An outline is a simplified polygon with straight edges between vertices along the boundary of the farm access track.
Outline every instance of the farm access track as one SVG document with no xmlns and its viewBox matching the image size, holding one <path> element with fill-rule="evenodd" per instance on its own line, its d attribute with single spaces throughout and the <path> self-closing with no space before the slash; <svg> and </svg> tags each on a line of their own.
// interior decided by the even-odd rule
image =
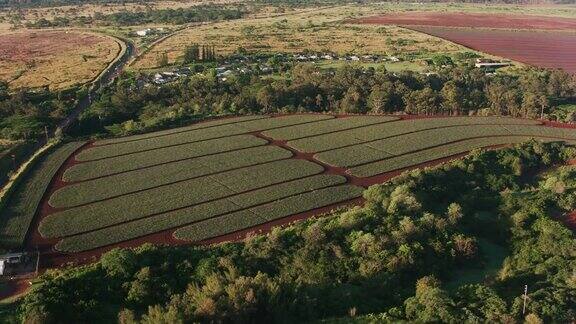
<svg viewBox="0 0 576 324">
<path fill-rule="evenodd" d="M 194 221 L 150 234 L 139 236 L 131 239 L 85 251 L 73 253 L 65 253 L 55 250 L 54 246 L 63 238 L 46 238 L 41 235 L 38 229 L 42 221 L 48 216 L 68 208 L 56 208 L 50 205 L 50 199 L 54 193 L 60 189 L 82 182 L 67 182 L 63 180 L 64 173 L 72 167 L 88 162 L 77 160 L 78 155 L 93 147 L 110 145 L 106 143 L 98 145 L 92 142 L 86 144 L 73 153 L 60 168 L 44 195 L 35 217 L 27 235 L 26 244 L 27 249 L 38 249 L 42 252 L 41 267 L 46 268 L 57 266 L 70 262 L 79 263 L 84 263 L 93 261 L 101 254 L 114 247 L 134 247 L 146 242 L 176 245 L 187 244 L 191 242 L 175 238 L 173 234 L 177 229 L 201 221 Z M 322 172 L 292 178 L 284 182 L 293 182 L 321 175 L 342 176 L 345 180 L 345 184 L 366 188 L 371 185 L 387 181 L 407 170 L 436 165 L 448 161 L 465 156 L 467 152 L 459 153 L 404 167 L 367 177 L 359 177 L 350 173 L 350 169 L 329 164 L 320 160 L 315 156 L 318 152 L 303 152 L 289 145 L 290 140 L 276 139 L 262 133 L 266 131 L 284 128 L 288 126 L 278 127 L 244 133 L 266 141 L 265 146 L 280 148 L 290 152 L 291 156 L 272 161 L 293 160 L 303 160 L 322 167 Z M 360 205 L 365 201 L 360 197 L 353 198 L 319 207 L 303 212 L 299 212 L 289 216 L 271 220 L 267 222 L 215 237 L 201 240 L 195 244 L 208 244 L 242 239 L 252 232 L 267 232 L 274 226 L 288 224 L 295 221 L 326 213 L 336 208 L 351 205 Z M 425 116 L 405 116 L 381 121 L 371 125 L 377 125 L 412 119 L 429 118 Z M 282 183 L 274 183 L 233 193 L 234 196 L 251 192 L 278 185 Z M 112 227 L 156 216 L 151 214 L 107 226 Z M 323 135 L 362 128 L 367 126 L 360 125 L 341 130 L 337 129 L 320 133 Z M 240 170 L 268 163 L 268 161 L 235 168 L 226 169 L 226 171 Z M 200 202 L 205 203 L 229 197 L 225 196 Z M 538 125 L 555 127 L 567 125 L 552 125 L 539 122 Z M 229 151 L 196 156 L 191 159 L 199 157 L 225 153 Z M 337 115 L 334 119 L 349 118 L 348 115 Z M 505 144 L 486 145 L 492 148 L 505 146 Z M 297 125 L 313 124 L 319 121 L 308 121 Z M 297 138 L 297 140 L 317 136 L 317 134 Z M 426 148 L 410 152 L 413 153 L 430 149 Z M 187 181 L 195 178 L 189 178 L 176 181 Z M 160 186 L 166 186 L 174 183 L 160 184 Z M 236 135 L 226 135 L 221 138 L 231 137 Z M 102 200 L 113 199 L 113 195 Z M 326 189 L 337 185 L 329 184 Z M 125 153 L 129 156 L 137 153 Z M 210 218 L 217 218 L 222 215 L 217 215 Z M 419 130 L 407 134 L 421 132 Z M 177 133 L 171 132 L 163 136 Z M 296 197 L 299 193 L 288 197 Z M 181 143 L 174 146 L 186 145 Z M 202 141 L 214 140 L 210 138 Z M 204 174 L 197 177 L 202 177 L 208 174 Z M 120 173 L 135 171 L 131 170 Z M 154 166 L 144 166 L 149 168 Z M 83 180 L 89 181 L 94 179 Z M 265 202 L 260 205 L 269 203 Z"/>
</svg>

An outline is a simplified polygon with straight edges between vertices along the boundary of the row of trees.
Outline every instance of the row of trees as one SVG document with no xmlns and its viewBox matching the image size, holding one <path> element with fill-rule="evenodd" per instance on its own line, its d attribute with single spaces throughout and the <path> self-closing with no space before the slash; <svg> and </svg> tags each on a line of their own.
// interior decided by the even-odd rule
<svg viewBox="0 0 576 324">
<path fill-rule="evenodd" d="M 75 269 L 47 271 L 39 285 L 24 297 L 19 313 L 20 319 L 42 322 L 99 322 L 142 323 L 237 322 L 299 322 L 341 317 L 348 322 L 354 320 L 348 316 L 363 316 L 358 320 L 462 323 L 467 322 L 517 322 L 525 319 L 533 322 L 570 322 L 576 320 L 576 283 L 573 266 L 576 261 L 574 234 L 550 216 L 575 208 L 576 172 L 573 168 L 552 169 L 541 178 L 526 183 L 527 176 L 574 157 L 576 152 L 556 143 L 529 142 L 520 146 L 499 151 L 475 152 L 465 159 L 440 167 L 403 175 L 386 184 L 373 186 L 364 192 L 365 206 L 338 211 L 329 216 L 302 222 L 284 229 L 274 229 L 269 235 L 252 237 L 246 241 L 202 248 L 192 247 L 154 247 L 147 244 L 136 250 L 114 250 L 104 255 L 99 263 Z M 529 299 L 525 316 L 522 309 L 522 294 L 525 283 L 529 285 Z M 479 279 L 491 273 L 489 280 L 459 280 L 479 271 Z M 481 264 L 494 264 L 502 265 L 499 272 L 483 268 Z M 509 254 L 503 263 L 494 246 Z"/>
<path fill-rule="evenodd" d="M 35 140 L 40 136 L 44 134 L 46 128 L 50 128 L 63 118 L 74 106 L 77 96 L 76 89 L 54 92 L 44 89 L 21 89 L 11 93 L 7 82 L 0 81 L 0 138 L 16 140 Z"/>
<path fill-rule="evenodd" d="M 393 114 L 395 113 L 457 115 L 499 115 L 534 118 L 543 116 L 554 111 L 556 101 L 560 98 L 571 98 L 576 92 L 576 78 L 563 72 L 528 69 L 520 71 L 518 75 L 501 74 L 488 76 L 478 69 L 463 67 L 449 67 L 436 74 L 427 75 L 407 72 L 396 73 L 348 65 L 333 71 L 327 72 L 309 64 L 300 64 L 293 67 L 284 79 L 265 79 L 246 73 L 230 78 L 225 82 L 220 81 L 214 72 L 196 75 L 178 82 L 157 87 L 138 88 L 138 75 L 127 75 L 106 93 L 99 100 L 82 118 L 83 125 L 101 130 L 106 126 L 116 134 L 124 134 L 177 124 L 199 117 L 213 115 L 307 111 L 314 112 Z"/>
<path fill-rule="evenodd" d="M 194 44 L 185 48 L 183 59 L 185 64 L 200 62 L 210 62 L 215 61 L 216 57 L 216 53 L 215 46 L 203 45 Z"/>
<path fill-rule="evenodd" d="M 107 14 L 96 13 L 91 17 L 82 16 L 78 17 L 56 17 L 51 20 L 44 18 L 26 24 L 27 27 L 33 28 L 62 27 L 93 24 L 123 26 L 131 25 L 156 24 L 182 24 L 198 22 L 214 21 L 238 19 L 245 15 L 246 9 L 242 6 L 204 5 L 200 5 L 187 8 L 169 9 L 159 9 L 143 11 L 124 11 Z"/>
</svg>

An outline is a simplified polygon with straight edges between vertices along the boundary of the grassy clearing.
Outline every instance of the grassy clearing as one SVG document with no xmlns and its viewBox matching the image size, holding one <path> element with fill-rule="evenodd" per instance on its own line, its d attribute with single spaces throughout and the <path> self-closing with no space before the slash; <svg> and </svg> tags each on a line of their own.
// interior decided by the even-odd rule
<svg viewBox="0 0 576 324">
<path fill-rule="evenodd" d="M 85 33 L 74 31 L 25 31 L 0 35 L 0 80 L 9 81 L 11 88 L 36 87 L 49 86 L 51 90 L 64 89 L 78 84 L 82 84 L 91 81 L 115 59 L 120 50 L 119 44 L 111 37 L 89 33 Z"/>
<path fill-rule="evenodd" d="M 336 203 L 359 197 L 362 194 L 363 188 L 347 185 L 334 187 L 305 193 L 268 204 L 249 209 L 249 212 L 242 211 L 210 219 L 184 227 L 175 231 L 174 235 L 177 239 L 192 241 L 199 241 L 231 233 L 292 215 L 327 206 Z"/>
<path fill-rule="evenodd" d="M 468 152 L 474 149 L 503 144 L 513 144 L 523 142 L 531 139 L 533 137 L 521 136 L 505 136 L 503 137 L 483 138 L 467 140 L 450 144 L 413 153 L 402 155 L 356 167 L 350 169 L 351 174 L 360 177 L 368 177 L 412 166 L 434 160 L 448 157 L 454 155 Z M 555 141 L 551 139 L 540 139 L 544 141 Z"/>
<path fill-rule="evenodd" d="M 65 144 L 60 147 L 54 152 L 43 158 L 38 164 L 17 187 L 10 200 L 10 204 L 2 212 L 0 219 L 0 246 L 15 247 L 22 245 L 29 227 L 44 194 L 53 177 L 61 166 L 70 155 L 84 144 L 83 142 L 74 142 Z"/>
<path fill-rule="evenodd" d="M 151 151 L 139 152 L 127 155 L 123 155 L 100 160 L 90 161 L 75 165 L 71 168 L 67 169 L 63 176 L 63 180 L 68 182 L 85 180 L 112 174 L 179 161 L 204 156 L 230 151 L 265 145 L 268 141 L 249 135 L 241 135 L 230 137 L 161 148 Z"/>
<path fill-rule="evenodd" d="M 111 145 L 97 146 L 86 150 L 77 155 L 77 160 L 84 161 L 106 158 L 148 150 L 158 149 L 164 147 L 176 145 L 235 135 L 243 134 L 248 132 L 257 131 L 306 123 L 334 118 L 333 116 L 321 115 L 311 115 L 294 115 L 248 121 L 235 124 L 225 124 L 220 126 L 194 130 L 162 136 L 152 137 L 134 141 L 122 142 Z"/>
<path fill-rule="evenodd" d="M 244 208 L 279 200 L 289 196 L 305 192 L 311 192 L 319 189 L 344 183 L 346 178 L 338 176 L 318 175 L 248 192 L 230 197 L 154 216 L 83 234 L 66 238 L 57 244 L 57 249 L 62 251 L 75 252 L 92 249 L 99 247 L 116 243 L 191 223 L 230 213 L 238 212 Z"/>
<path fill-rule="evenodd" d="M 357 6 L 346 6 L 319 8 L 276 17 L 267 17 L 258 19 L 250 18 L 204 25 L 184 30 L 157 44 L 133 66 L 137 69 L 150 69 L 158 66 L 158 57 L 165 52 L 171 63 L 179 61 L 187 45 L 195 43 L 215 46 L 219 55 L 229 54 L 243 48 L 248 51 L 269 53 L 282 52 L 293 53 L 300 52 L 304 49 L 317 52 L 333 52 L 339 54 L 366 54 L 403 55 L 409 53 L 426 53 L 437 51 L 449 53 L 461 50 L 460 46 L 434 37 L 394 26 L 378 26 L 346 24 L 344 20 L 377 13 L 378 7 L 367 5 Z"/>
<path fill-rule="evenodd" d="M 234 170 L 213 175 L 176 183 L 102 201 L 87 205 L 69 209 L 50 215 L 41 222 L 39 230 L 44 237 L 60 237 L 93 230 L 146 216 L 163 213 L 173 210 L 217 199 L 238 193 L 317 174 L 323 171 L 322 166 L 303 160 L 282 160 L 238 170 Z"/>
<path fill-rule="evenodd" d="M 72 207 L 135 192 L 190 179 L 235 169 L 288 158 L 292 156 L 292 152 L 273 146 L 263 146 L 213 155 L 136 170 L 73 184 L 57 190 L 50 198 L 50 204 L 55 207 Z"/>
<path fill-rule="evenodd" d="M 276 139 L 283 140 L 292 140 L 305 137 L 320 135 L 326 133 L 345 130 L 358 127 L 398 120 L 400 118 L 385 116 L 352 116 L 352 117 L 332 119 L 321 121 L 315 123 L 292 126 L 270 130 L 263 132 L 263 135 Z"/>
<path fill-rule="evenodd" d="M 373 141 L 385 138 L 432 128 L 462 125 L 472 125 L 476 124 L 499 125 L 517 124 L 524 125 L 534 125 L 541 124 L 537 121 L 524 119 L 517 119 L 501 117 L 452 117 L 448 118 L 438 118 L 407 120 L 395 122 L 373 125 L 345 131 L 313 137 L 291 141 L 287 144 L 301 151 L 308 152 L 319 152 L 331 150 L 350 145 L 360 144 L 364 142 Z"/>
</svg>

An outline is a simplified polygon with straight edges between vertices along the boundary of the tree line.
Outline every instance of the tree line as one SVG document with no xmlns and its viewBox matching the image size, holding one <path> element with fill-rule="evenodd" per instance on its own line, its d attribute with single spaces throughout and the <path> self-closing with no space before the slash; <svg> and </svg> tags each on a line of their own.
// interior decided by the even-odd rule
<svg viewBox="0 0 576 324">
<path fill-rule="evenodd" d="M 104 93 L 95 104 L 82 115 L 80 125 L 92 131 L 122 135 L 184 123 L 201 117 L 229 114 L 245 114 L 307 112 L 394 114 L 399 113 L 435 115 L 496 115 L 531 118 L 545 117 L 554 112 L 557 102 L 576 95 L 576 78 L 559 70 L 524 69 L 514 75 L 508 74 L 487 75 L 481 70 L 469 67 L 449 67 L 436 74 L 428 75 L 410 72 L 392 73 L 385 70 L 347 65 L 332 71 L 326 71 L 309 64 L 297 64 L 287 72 L 287 77 L 271 79 L 248 73 L 228 77 L 226 81 L 220 80 L 214 70 L 160 86 L 144 87 L 138 82 L 139 76 L 135 74 L 128 74 Z M 576 119 L 574 114 L 569 114 L 568 121 Z"/>
<path fill-rule="evenodd" d="M 27 27 L 32 28 L 62 27 L 93 24 L 100 25 L 111 25 L 120 26 L 150 24 L 154 23 L 171 24 L 182 24 L 199 22 L 229 20 L 242 18 L 246 13 L 244 6 L 204 5 L 200 5 L 187 8 L 169 9 L 160 9 L 141 11 L 124 11 L 108 14 L 96 13 L 90 17 L 83 16 L 71 18 L 63 17 L 56 17 L 51 20 L 44 18 L 26 24 Z"/>
<path fill-rule="evenodd" d="M 134 250 L 116 249 L 104 255 L 98 263 L 82 267 L 47 271 L 36 286 L 23 298 L 13 321 L 41 323 L 63 322 L 176 323 L 215 322 L 259 323 L 266 322 L 294 323 L 324 319 L 328 322 L 438 322 L 447 323 L 482 322 L 515 323 L 570 322 L 576 319 L 576 281 L 573 266 L 576 261 L 574 234 L 551 215 L 560 215 L 575 208 L 576 170 L 572 167 L 556 167 L 576 155 L 575 149 L 556 143 L 545 144 L 533 141 L 515 147 L 496 151 L 475 151 L 466 158 L 438 167 L 404 174 L 384 184 L 371 187 L 364 192 L 365 206 L 338 210 L 326 216 L 305 221 L 239 242 L 206 247 L 160 247 L 145 245 Z M 522 296 L 525 285 L 529 285 L 528 302 L 524 313 Z M 497 271 L 490 271 L 485 265 L 497 263 Z"/>
</svg>

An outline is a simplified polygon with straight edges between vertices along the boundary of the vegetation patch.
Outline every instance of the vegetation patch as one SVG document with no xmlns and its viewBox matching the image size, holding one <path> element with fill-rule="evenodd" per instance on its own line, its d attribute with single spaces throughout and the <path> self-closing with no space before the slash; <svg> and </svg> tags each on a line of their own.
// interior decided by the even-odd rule
<svg viewBox="0 0 576 324">
<path fill-rule="evenodd" d="M 11 196 L 10 204 L 3 210 L 0 219 L 0 245 L 8 247 L 17 247 L 23 244 L 27 232 L 42 198 L 46 191 L 52 179 L 61 166 L 71 154 L 82 146 L 84 142 L 75 142 L 65 144 L 43 158 L 33 170 L 26 177 Z"/>
</svg>

